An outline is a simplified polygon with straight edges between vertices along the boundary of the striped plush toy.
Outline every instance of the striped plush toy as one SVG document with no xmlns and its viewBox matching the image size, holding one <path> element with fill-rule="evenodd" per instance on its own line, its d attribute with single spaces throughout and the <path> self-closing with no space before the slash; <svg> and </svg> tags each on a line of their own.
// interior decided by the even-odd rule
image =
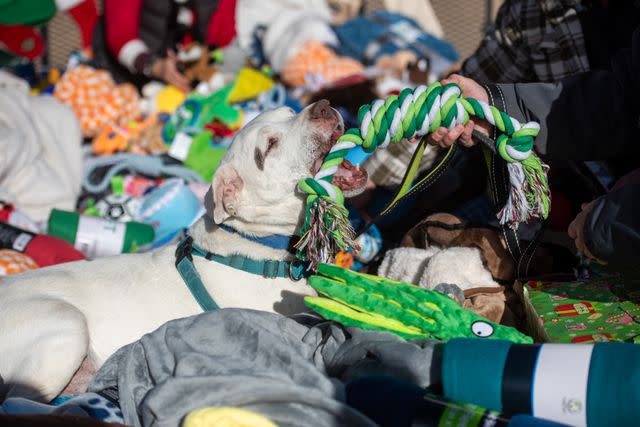
<svg viewBox="0 0 640 427">
<path fill-rule="evenodd" d="M 506 204 L 498 214 L 500 222 L 515 228 L 519 223 L 548 217 L 551 196 L 546 176 L 548 168 L 533 151 L 534 138 L 539 132 L 539 123 L 531 122 L 522 124 L 492 106 L 472 98 L 462 98 L 459 85 L 434 83 L 428 87 L 420 86 L 413 90 L 405 89 L 398 95 L 363 106 L 359 110 L 359 128 L 350 129 L 340 138 L 328 154 L 316 175 L 299 182 L 300 189 L 308 194 L 305 221 L 301 231 L 302 237 L 297 246 L 299 258 L 311 261 L 313 266 L 320 262 L 330 262 L 337 252 L 350 248 L 357 249 L 353 229 L 349 223 L 341 190 L 330 182 L 350 149 L 358 145 L 369 153 L 405 139 L 420 137 L 425 137 L 440 127 L 452 128 L 459 124 L 466 124 L 471 116 L 487 121 L 495 127 L 498 133 L 493 149 L 508 162 L 511 190 Z M 399 200 L 410 191 L 416 171 L 412 163 L 395 200 Z"/>
</svg>

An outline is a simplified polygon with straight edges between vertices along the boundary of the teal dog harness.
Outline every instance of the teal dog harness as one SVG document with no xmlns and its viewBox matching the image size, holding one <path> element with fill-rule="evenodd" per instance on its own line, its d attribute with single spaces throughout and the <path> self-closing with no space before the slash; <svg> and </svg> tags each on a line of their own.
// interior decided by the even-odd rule
<svg viewBox="0 0 640 427">
<path fill-rule="evenodd" d="M 220 309 L 207 290 L 193 262 L 193 255 L 198 256 L 224 265 L 269 279 L 284 278 L 298 281 L 311 275 L 307 263 L 298 260 L 288 261 L 264 260 L 256 260 L 243 255 L 220 256 L 207 251 L 194 244 L 192 236 L 186 236 L 178 246 L 175 255 L 176 259 L 175 264 L 177 269 L 183 280 L 204 312 Z M 264 238 L 250 238 L 249 240 L 263 239 L 259 243 L 265 244 Z M 225 231 L 236 231 L 225 227 Z"/>
</svg>

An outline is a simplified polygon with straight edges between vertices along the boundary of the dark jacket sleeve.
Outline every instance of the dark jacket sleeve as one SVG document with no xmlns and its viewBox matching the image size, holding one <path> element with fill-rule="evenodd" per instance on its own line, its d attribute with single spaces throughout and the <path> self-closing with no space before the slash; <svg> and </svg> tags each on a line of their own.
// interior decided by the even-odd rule
<svg viewBox="0 0 640 427">
<path fill-rule="evenodd" d="M 459 73 L 481 83 L 500 82 L 537 81 L 531 65 L 530 51 L 531 47 L 525 35 L 533 30 L 523 28 L 522 23 L 526 21 L 526 17 L 533 16 L 542 17 L 538 0 L 503 2 L 499 9 L 495 21 L 495 29 L 485 36 L 474 53 L 463 62 Z M 538 33 L 537 38 L 541 37 Z"/>
<path fill-rule="evenodd" d="M 602 160 L 624 156 L 638 155 L 640 144 L 638 127 L 640 115 L 640 32 L 636 30 L 631 48 L 618 52 L 612 64 L 612 71 L 592 71 L 563 79 L 559 84 L 537 83 L 496 85 L 503 94 L 508 114 L 522 121 L 536 120 L 541 124 L 541 131 L 536 140 L 536 147 L 547 159 L 588 160 Z"/>
<path fill-rule="evenodd" d="M 588 215 L 584 230 L 585 243 L 592 254 L 614 266 L 621 265 L 630 265 L 637 264 L 640 259 L 640 182 L 635 182 L 610 192 L 596 201 Z"/>
</svg>

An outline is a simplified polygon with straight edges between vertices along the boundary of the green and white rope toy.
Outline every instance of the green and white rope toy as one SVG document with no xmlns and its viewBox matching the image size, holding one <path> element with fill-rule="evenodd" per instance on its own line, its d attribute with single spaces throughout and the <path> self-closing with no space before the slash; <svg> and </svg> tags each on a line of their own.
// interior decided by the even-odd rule
<svg viewBox="0 0 640 427">
<path fill-rule="evenodd" d="M 546 175 L 548 168 L 533 151 L 534 140 L 540 129 L 539 124 L 535 122 L 521 123 L 496 108 L 476 99 L 462 97 L 459 85 L 434 83 L 428 87 L 420 86 L 415 89 L 405 89 L 399 94 L 360 107 L 358 118 L 361 127 L 351 129 L 341 136 L 325 158 L 323 164 L 313 178 L 306 178 L 299 183 L 299 188 L 308 194 L 305 221 L 301 231 L 302 237 L 297 245 L 299 257 L 311 261 L 314 266 L 319 262 L 330 263 L 337 252 L 350 248 L 358 250 L 354 232 L 348 220 L 342 191 L 331 183 L 334 175 L 350 149 L 359 146 L 369 153 L 405 139 L 427 136 L 440 127 L 452 129 L 459 124 L 467 124 L 471 115 L 493 124 L 499 134 L 495 142 L 495 151 L 508 162 L 511 190 L 506 204 L 498 214 L 499 222 L 516 228 L 519 223 L 548 217 L 550 196 Z M 400 199 L 409 189 L 416 170 L 410 170 L 396 199 Z"/>
</svg>

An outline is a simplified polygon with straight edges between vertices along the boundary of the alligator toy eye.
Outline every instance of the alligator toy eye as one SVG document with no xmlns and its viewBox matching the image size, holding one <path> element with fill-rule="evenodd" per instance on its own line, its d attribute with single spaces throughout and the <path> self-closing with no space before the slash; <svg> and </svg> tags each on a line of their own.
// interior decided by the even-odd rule
<svg viewBox="0 0 640 427">
<path fill-rule="evenodd" d="M 494 327 L 490 324 L 486 322 L 482 321 L 474 321 L 471 326 L 471 330 L 473 334 L 481 338 L 486 338 L 491 336 L 494 332 Z"/>
</svg>

